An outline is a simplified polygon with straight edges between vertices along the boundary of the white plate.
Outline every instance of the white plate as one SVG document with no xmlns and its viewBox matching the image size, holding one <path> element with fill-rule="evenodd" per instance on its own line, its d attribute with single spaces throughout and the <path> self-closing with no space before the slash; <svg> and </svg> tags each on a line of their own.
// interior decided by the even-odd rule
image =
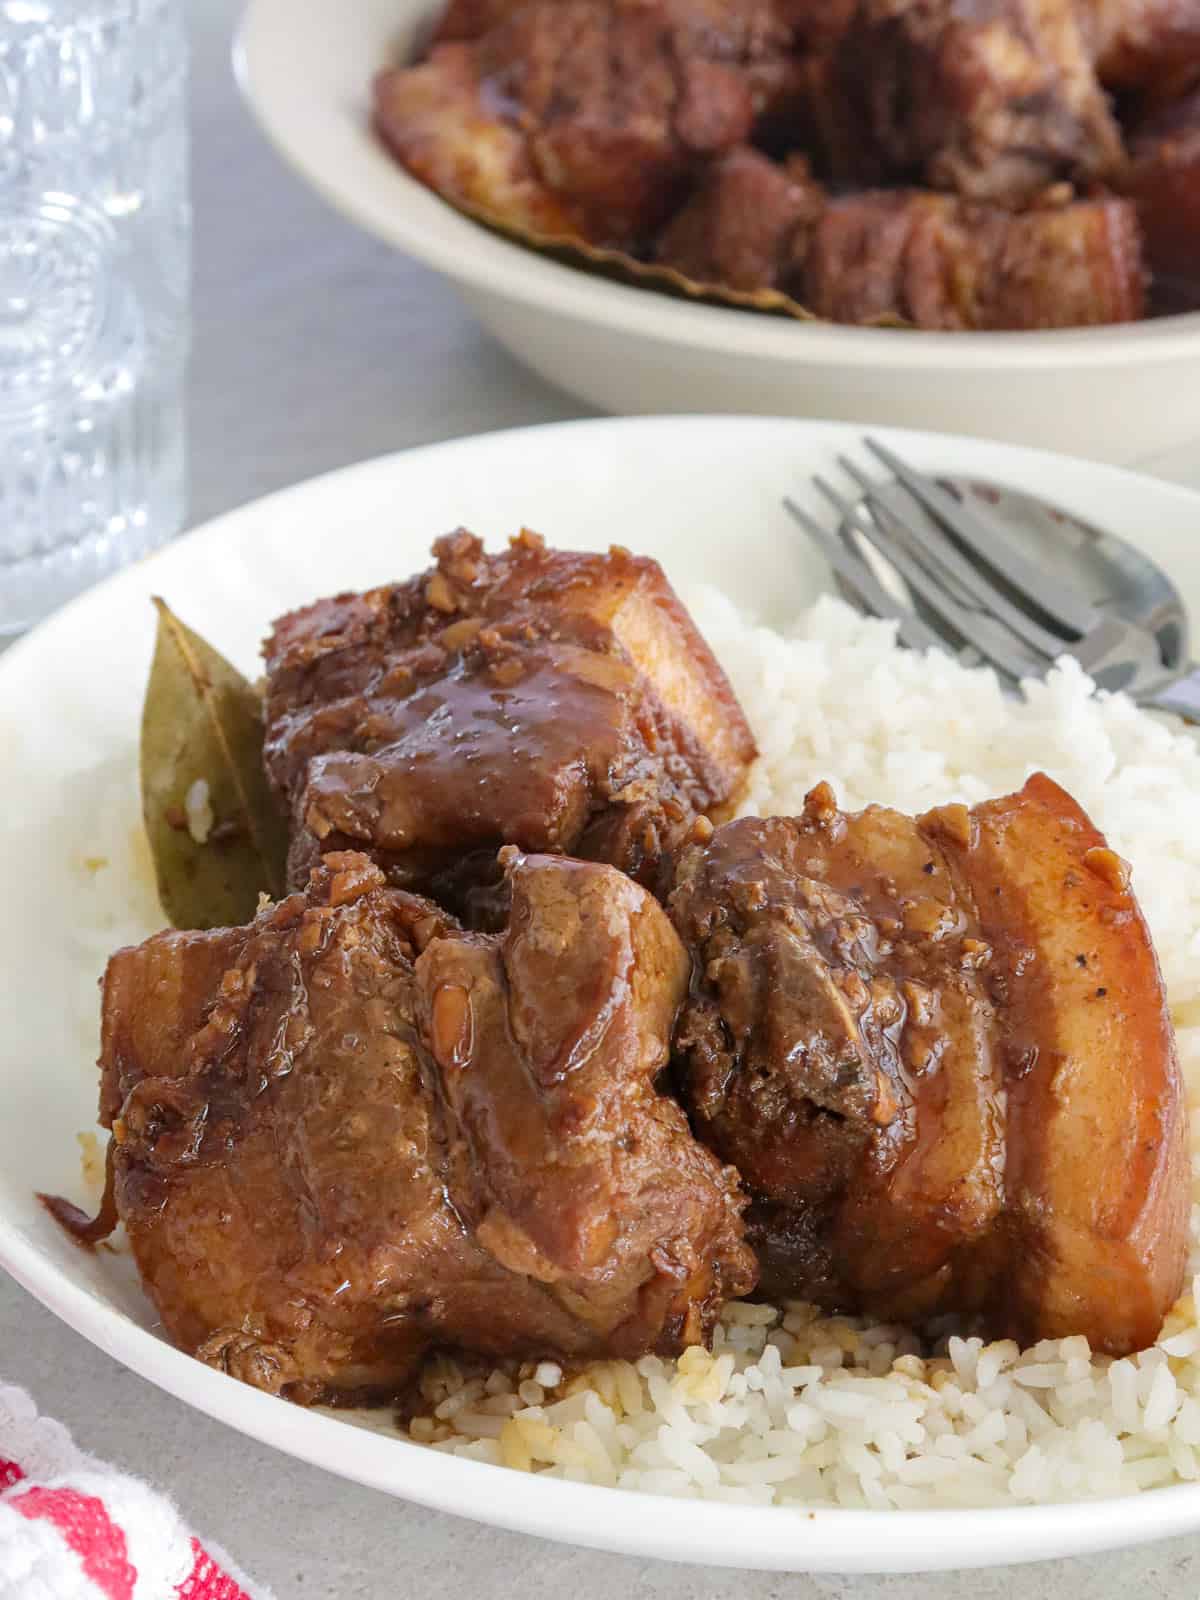
<svg viewBox="0 0 1200 1600">
<path fill-rule="evenodd" d="M 482 436 L 380 460 L 304 484 L 215 521 L 86 595 L 0 658 L 0 763 L 8 794 L 0 822 L 0 967 L 5 979 L 5 1026 L 0 1032 L 0 1262 L 52 1310 L 116 1359 L 194 1406 L 294 1455 L 390 1493 L 498 1525 L 617 1551 L 712 1563 L 804 1570 L 913 1570 L 1018 1561 L 1112 1547 L 1200 1528 L 1200 1486 L 1163 1488 L 1117 1502 L 1009 1510 L 918 1512 L 798 1511 L 674 1500 L 535 1478 L 428 1451 L 390 1434 L 386 1412 L 364 1430 L 351 1419 L 307 1411 L 249 1388 L 175 1351 L 161 1339 L 126 1254 L 81 1252 L 51 1222 L 33 1198 L 39 1188 L 95 1203 L 82 1178 L 76 1135 L 95 1124 L 96 979 L 114 942 L 154 930 L 156 910 L 144 876 L 108 884 L 93 858 L 126 848 L 139 831 L 135 774 L 139 712 L 154 631 L 149 596 L 157 592 L 251 674 L 264 627 L 280 610 L 323 593 L 406 575 L 424 564 L 430 538 L 462 521 L 494 541 L 527 522 L 561 545 L 602 548 L 614 540 L 661 559 L 677 586 L 712 580 L 770 619 L 785 620 L 822 584 L 778 502 L 855 441 L 851 429 L 786 421 L 667 419 L 577 424 Z M 918 464 L 1007 480 L 1136 537 L 1170 570 L 1200 615 L 1199 496 L 1154 481 L 1045 454 L 948 438 L 895 435 Z"/>
<path fill-rule="evenodd" d="M 556 384 L 614 413 L 729 411 L 826 417 L 959 431 L 1067 450 L 1124 463 L 1175 449 L 1200 436 L 1200 313 L 1119 327 L 1039 333 L 957 334 L 872 330 L 809 324 L 679 300 L 594 277 L 521 248 L 465 218 L 408 176 L 370 134 L 370 83 L 381 66 L 404 59 L 439 0 L 250 0 L 237 46 L 238 77 L 264 130 L 291 165 L 337 208 L 379 237 L 455 280 L 481 321 L 518 356 Z"/>
</svg>

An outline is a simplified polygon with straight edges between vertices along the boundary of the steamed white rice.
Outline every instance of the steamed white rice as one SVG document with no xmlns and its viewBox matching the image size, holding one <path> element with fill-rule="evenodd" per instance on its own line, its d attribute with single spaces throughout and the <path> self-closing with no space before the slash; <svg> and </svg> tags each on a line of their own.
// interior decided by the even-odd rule
<svg viewBox="0 0 1200 1600">
<path fill-rule="evenodd" d="M 888 625 L 863 621 L 838 602 L 822 599 L 787 636 L 747 624 L 719 593 L 707 589 L 689 597 L 694 614 L 732 679 L 761 744 L 746 811 L 792 814 L 813 782 L 827 778 L 848 809 L 879 801 L 913 813 L 949 800 L 970 803 L 1018 788 L 1033 770 L 1043 769 L 1075 795 L 1134 868 L 1134 883 L 1155 939 L 1169 994 L 1192 1115 L 1194 1180 L 1189 1290 L 1171 1314 L 1155 1347 L 1118 1362 L 1093 1355 L 1082 1336 L 1032 1346 L 947 1336 L 930 1353 L 906 1329 L 820 1315 L 803 1304 L 727 1306 L 711 1352 L 691 1349 L 677 1361 L 599 1362 L 568 1380 L 553 1362 L 470 1377 L 448 1359 L 433 1362 L 422 1381 L 427 1412 L 410 1423 L 410 1436 L 443 1451 L 540 1474 L 659 1493 L 756 1504 L 921 1508 L 1000 1505 L 1112 1495 L 1200 1477 L 1200 1084 L 1200 744 L 1116 697 L 1097 696 L 1079 668 L 1064 664 L 1020 702 L 1004 697 L 991 674 L 899 650 Z"/>
</svg>

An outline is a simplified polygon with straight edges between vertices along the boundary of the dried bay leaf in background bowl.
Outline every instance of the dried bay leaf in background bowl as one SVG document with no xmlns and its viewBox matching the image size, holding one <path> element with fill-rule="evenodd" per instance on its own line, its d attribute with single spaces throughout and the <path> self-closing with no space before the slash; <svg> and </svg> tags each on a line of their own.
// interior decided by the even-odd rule
<svg viewBox="0 0 1200 1600">
<path fill-rule="evenodd" d="M 816 313 L 779 289 L 768 287 L 742 291 L 719 283 L 698 281 L 670 266 L 645 261 L 619 250 L 595 245 L 577 236 L 544 233 L 499 215 L 460 194 L 438 189 L 439 197 L 472 220 L 526 248 L 549 257 L 567 266 L 631 286 L 645 288 L 674 297 L 804 322 L 824 322 Z M 884 313 L 857 324 L 862 327 L 909 329 L 913 324 L 893 314 Z"/>
<path fill-rule="evenodd" d="M 617 249 L 594 245 L 578 236 L 547 234 L 507 219 L 459 195 L 440 191 L 440 197 L 476 222 L 530 249 L 549 256 L 563 264 L 632 285 L 649 288 L 679 298 L 790 317 L 795 320 L 818 321 L 816 314 L 777 288 L 764 287 L 756 290 L 737 290 L 724 285 L 694 280 L 672 267 L 642 260 Z"/>
<path fill-rule="evenodd" d="M 283 890 L 286 829 L 262 767 L 263 729 L 261 699 L 251 684 L 201 637 L 183 625 L 162 599 L 155 598 L 159 630 L 143 710 L 140 755 L 143 813 L 163 907 L 173 927 L 201 929 L 245 923 L 254 915 L 260 890 L 274 896 Z"/>
</svg>

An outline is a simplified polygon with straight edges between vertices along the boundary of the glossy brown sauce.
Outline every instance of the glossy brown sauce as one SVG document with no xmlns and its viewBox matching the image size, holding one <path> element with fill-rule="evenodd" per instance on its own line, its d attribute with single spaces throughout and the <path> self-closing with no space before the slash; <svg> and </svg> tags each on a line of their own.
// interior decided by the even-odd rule
<svg viewBox="0 0 1200 1600">
<path fill-rule="evenodd" d="M 102 1101 L 112 1125 L 109 1194 L 95 1223 L 64 1202 L 45 1203 L 81 1243 L 99 1238 L 118 1211 L 146 1287 L 171 1338 L 206 1362 L 257 1386 L 301 1401 L 381 1399 L 400 1393 L 430 1347 L 467 1348 L 487 1356 L 671 1353 L 705 1335 L 721 1301 L 754 1281 L 733 1177 L 692 1138 L 683 1115 L 655 1086 L 668 1057 L 670 1026 L 686 983 L 687 959 L 665 915 L 643 890 L 610 866 L 506 852 L 504 867 L 512 881 L 510 926 L 498 937 L 464 932 L 434 906 L 388 887 L 379 868 L 360 854 L 328 854 L 304 893 L 264 908 L 248 928 L 165 934 L 113 956 L 105 982 Z"/>
<path fill-rule="evenodd" d="M 722 673 L 656 566 L 617 549 L 604 556 L 552 552 L 526 534 L 501 556 L 487 556 L 475 537 L 461 533 L 437 542 L 438 566 L 407 584 L 325 602 L 280 620 L 268 645 L 266 768 L 295 818 L 289 872 L 298 886 L 323 852 L 351 848 L 369 850 L 396 885 L 435 895 L 475 926 L 504 925 L 494 855 L 503 844 L 605 860 L 654 887 L 666 854 L 697 814 L 729 803 L 743 781 L 754 743 Z"/>
<path fill-rule="evenodd" d="M 63 1197 L 37 1192 L 37 1198 L 49 1214 L 78 1245 L 89 1250 L 105 1240 L 114 1232 L 120 1221 L 116 1201 L 113 1147 L 111 1140 L 106 1154 L 105 1183 L 99 1210 L 95 1217 L 90 1217 L 83 1209 Z"/>
</svg>

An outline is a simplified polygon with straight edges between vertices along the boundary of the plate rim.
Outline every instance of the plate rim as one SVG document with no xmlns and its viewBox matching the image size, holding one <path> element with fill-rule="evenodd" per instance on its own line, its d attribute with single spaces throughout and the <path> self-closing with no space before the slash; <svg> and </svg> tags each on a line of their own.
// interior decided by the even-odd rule
<svg viewBox="0 0 1200 1600">
<path fill-rule="evenodd" d="M 22 1260 L 37 1254 L 0 1219 L 0 1264 L 42 1305 L 127 1369 L 213 1419 L 328 1473 L 441 1512 L 566 1544 L 709 1566 L 798 1571 L 909 1573 L 1022 1564 L 1148 1543 L 1194 1529 L 1200 1519 L 1200 1484 L 1174 1484 L 1128 1496 L 1025 1506 L 888 1511 L 826 1507 L 747 1506 L 529 1476 L 506 1468 L 438 1452 L 408 1440 L 349 1425 L 358 1456 L 332 1465 L 317 1453 L 321 1441 L 343 1442 L 344 1423 L 328 1411 L 305 1409 L 197 1362 L 64 1279 L 59 1294 L 42 1293 Z M 420 1474 L 401 1491 L 395 1488 L 385 1464 L 397 1446 L 420 1455 Z M 851 1546 L 869 1549 L 871 1535 L 888 1530 L 890 1560 L 846 1563 L 837 1553 Z M 734 1557 L 695 1553 L 698 1522 L 705 1523 L 706 1541 L 727 1540 Z M 992 1546 L 1014 1535 L 1002 1559 L 977 1559 L 981 1540 Z M 107 1337 L 109 1320 L 128 1324 L 131 1348 Z M 1131 1504 L 1146 1512 L 1132 1533 L 1120 1525 Z M 663 1551 L 664 1533 L 676 1542 L 677 1552 Z M 625 1526 L 617 1513 L 620 1507 L 634 1508 Z M 534 1485 L 529 1509 L 519 1504 L 529 1486 Z M 936 1547 L 932 1561 L 915 1554 Z"/>
<path fill-rule="evenodd" d="M 1099 328 L 978 333 L 866 329 L 772 318 L 658 294 L 580 271 L 539 255 L 463 216 L 404 172 L 364 128 L 356 149 L 355 183 L 347 185 L 338 161 L 328 162 L 311 114 L 314 101 L 297 94 L 295 75 L 284 86 L 278 63 L 295 67 L 295 45 L 308 20 L 335 12 L 352 20 L 354 9 L 330 8 L 318 0 L 248 0 L 232 41 L 234 72 L 243 96 L 261 129 L 285 163 L 336 210 L 375 236 L 427 263 L 461 285 L 589 324 L 606 325 L 651 341 L 788 364 L 823 362 L 904 372 L 907 367 L 954 372 L 983 367 L 996 371 L 1047 371 L 1056 368 L 1106 368 L 1135 362 L 1164 366 L 1194 356 L 1200 347 L 1200 311 Z M 397 9 L 429 11 L 429 0 L 397 0 Z M 391 171 L 390 206 L 376 191 L 386 169 Z M 432 230 L 422 224 L 420 212 L 439 219 Z M 287 39 L 291 50 L 281 52 L 278 39 Z M 368 161 L 376 175 L 367 180 Z M 355 93 L 366 96 L 366 82 Z"/>
<path fill-rule="evenodd" d="M 1200 1528 L 1200 1484 L 1174 1484 L 1127 1496 L 1036 1505 L 918 1511 L 744 1506 L 542 1479 L 530 1494 L 528 1476 L 429 1450 L 400 1436 L 341 1426 L 336 1416 L 300 1408 L 206 1367 L 101 1300 L 51 1260 L 0 1212 L 0 1264 L 43 1305 L 105 1353 L 156 1386 L 249 1436 L 332 1473 L 423 1505 L 542 1537 L 635 1555 L 775 1570 L 912 1572 L 1016 1563 L 1125 1547 Z M 841 439 L 862 431 L 853 424 L 782 417 L 668 415 L 648 417 L 588 418 L 473 434 L 377 456 L 314 475 L 223 512 L 79 596 L 0 655 L 0 693 L 29 657 L 53 646 L 85 608 L 104 609 L 135 574 L 169 562 L 179 548 L 197 546 L 231 528 L 349 479 L 403 474 L 408 463 L 526 440 L 552 439 L 566 430 L 603 437 L 628 433 L 786 430 L 803 439 Z M 983 458 L 979 471 L 1005 469 L 1019 482 L 1026 461 L 1043 469 L 1064 462 L 1099 478 L 1097 489 L 1117 479 L 1200 515 L 1200 492 L 1138 472 L 1052 451 L 924 430 L 873 429 L 897 445 L 946 443 Z M 419 1471 L 398 1488 L 392 1466 L 396 1445 L 421 1453 Z M 887 1560 L 871 1560 L 872 1534 L 887 1529 Z"/>
</svg>

